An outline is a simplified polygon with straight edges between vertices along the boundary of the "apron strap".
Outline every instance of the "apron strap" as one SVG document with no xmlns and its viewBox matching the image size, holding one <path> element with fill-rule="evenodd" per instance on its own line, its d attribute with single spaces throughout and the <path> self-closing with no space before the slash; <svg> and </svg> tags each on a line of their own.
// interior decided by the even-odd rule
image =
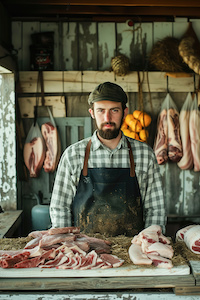
<svg viewBox="0 0 200 300">
<path fill-rule="evenodd" d="M 87 176 L 88 166 L 88 162 L 90 151 L 91 143 L 92 143 L 90 139 L 86 147 L 85 154 L 84 162 L 83 171 L 83 176 Z"/>
<path fill-rule="evenodd" d="M 91 143 L 92 143 L 90 139 L 86 147 L 85 154 L 83 170 L 83 176 L 87 176 L 88 166 L 88 162 L 90 151 Z M 135 177 L 135 168 L 133 155 L 131 145 L 129 141 L 128 140 L 127 138 L 127 142 L 129 150 L 130 166 L 130 177 Z"/>
<path fill-rule="evenodd" d="M 129 150 L 130 165 L 130 177 L 135 177 L 135 168 L 133 155 L 131 145 L 128 139 L 127 138 L 127 142 Z"/>
</svg>

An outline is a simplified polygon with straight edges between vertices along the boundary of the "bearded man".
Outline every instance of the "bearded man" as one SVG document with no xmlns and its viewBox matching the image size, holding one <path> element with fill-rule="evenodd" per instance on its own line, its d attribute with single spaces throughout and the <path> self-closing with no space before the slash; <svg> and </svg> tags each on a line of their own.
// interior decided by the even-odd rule
<svg viewBox="0 0 200 300">
<path fill-rule="evenodd" d="M 128 113 L 127 102 L 127 96 L 123 89 L 117 84 L 109 82 L 104 82 L 96 87 L 89 95 L 88 102 L 90 106 L 89 113 L 96 123 L 96 129 L 92 136 L 69 146 L 64 152 L 60 161 L 57 172 L 50 205 L 50 214 L 53 227 L 79 226 L 82 232 L 93 234 L 98 232 L 99 233 L 110 236 L 124 235 L 133 236 L 137 234 L 143 229 L 151 225 L 160 225 L 165 233 L 166 218 L 162 185 L 160 172 L 155 155 L 151 147 L 145 143 L 126 137 L 120 129 L 124 119 Z"/>
</svg>

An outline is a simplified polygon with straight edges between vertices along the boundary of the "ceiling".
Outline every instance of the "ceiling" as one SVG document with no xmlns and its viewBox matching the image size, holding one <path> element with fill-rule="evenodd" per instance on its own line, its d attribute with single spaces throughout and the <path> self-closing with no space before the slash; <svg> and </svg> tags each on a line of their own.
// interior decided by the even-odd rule
<svg viewBox="0 0 200 300">
<path fill-rule="evenodd" d="M 143 22 L 148 21 L 172 21 L 177 17 L 192 19 L 200 18 L 200 0 L 153 0 L 104 0 L 100 1 L 90 0 L 86 1 L 66 0 L 0 0 L 0 1 L 5 7 L 13 20 L 42 20 L 46 21 L 48 19 L 59 20 L 61 19 L 73 21 L 114 21 L 118 22 L 130 19 L 134 21 L 139 20 Z"/>
</svg>

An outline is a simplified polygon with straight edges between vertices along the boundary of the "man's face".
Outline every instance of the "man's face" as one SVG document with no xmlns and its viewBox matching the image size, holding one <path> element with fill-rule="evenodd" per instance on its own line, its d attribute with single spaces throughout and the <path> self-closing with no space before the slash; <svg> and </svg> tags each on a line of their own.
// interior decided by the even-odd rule
<svg viewBox="0 0 200 300">
<path fill-rule="evenodd" d="M 119 134 L 121 126 L 123 121 L 124 115 L 121 102 L 105 101 L 99 101 L 94 103 L 93 109 L 89 109 L 91 116 L 95 119 L 98 132 L 101 137 L 105 139 L 112 139 L 116 138 Z"/>
</svg>

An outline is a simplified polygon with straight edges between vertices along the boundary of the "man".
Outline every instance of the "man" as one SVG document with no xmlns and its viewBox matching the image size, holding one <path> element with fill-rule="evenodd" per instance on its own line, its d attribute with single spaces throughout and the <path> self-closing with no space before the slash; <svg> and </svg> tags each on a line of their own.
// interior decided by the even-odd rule
<svg viewBox="0 0 200 300">
<path fill-rule="evenodd" d="M 98 85 L 90 95 L 88 100 L 90 107 L 89 111 L 92 117 L 96 122 L 97 129 L 92 136 L 69 146 L 63 154 L 59 164 L 55 181 L 50 207 L 50 213 L 53 227 L 78 226 L 86 233 L 99 233 L 114 236 L 121 234 L 133 236 L 144 228 L 154 224 L 161 225 L 164 233 L 166 220 L 161 179 L 157 162 L 153 150 L 146 144 L 125 136 L 120 129 L 124 119 L 128 112 L 126 105 L 127 101 L 127 95 L 120 86 L 106 81 L 105 83 Z"/>
</svg>

